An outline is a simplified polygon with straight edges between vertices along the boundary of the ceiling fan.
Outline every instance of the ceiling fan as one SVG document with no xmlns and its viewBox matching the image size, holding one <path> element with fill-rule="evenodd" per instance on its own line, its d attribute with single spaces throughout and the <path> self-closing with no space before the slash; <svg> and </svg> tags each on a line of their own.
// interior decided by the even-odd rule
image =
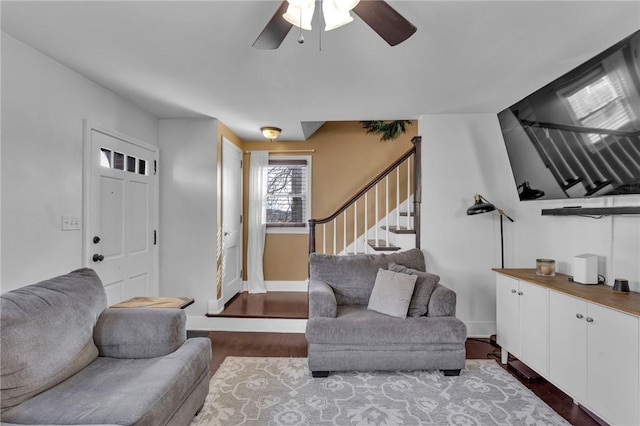
<svg viewBox="0 0 640 426">
<path fill-rule="evenodd" d="M 322 0 L 323 12 L 326 24 L 325 30 L 333 29 L 352 21 L 349 11 L 353 11 L 359 17 L 392 47 L 407 39 L 416 32 L 417 28 L 402 16 L 385 1 L 379 0 Z M 310 25 L 316 0 L 283 0 L 274 14 L 252 46 L 258 49 L 277 49 L 285 38 L 292 27 L 295 25 L 303 29 L 311 29 Z"/>
</svg>

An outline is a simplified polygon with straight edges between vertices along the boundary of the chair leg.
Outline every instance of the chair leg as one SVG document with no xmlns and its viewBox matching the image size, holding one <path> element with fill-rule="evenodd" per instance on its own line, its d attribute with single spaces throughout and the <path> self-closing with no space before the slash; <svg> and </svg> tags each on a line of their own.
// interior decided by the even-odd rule
<svg viewBox="0 0 640 426">
<path fill-rule="evenodd" d="M 329 371 L 312 371 L 312 377 L 315 378 L 324 378 L 328 377 L 329 373 Z"/>
<path fill-rule="evenodd" d="M 443 370 L 444 376 L 459 376 L 461 371 L 461 369 L 454 369 L 450 370 Z"/>
</svg>

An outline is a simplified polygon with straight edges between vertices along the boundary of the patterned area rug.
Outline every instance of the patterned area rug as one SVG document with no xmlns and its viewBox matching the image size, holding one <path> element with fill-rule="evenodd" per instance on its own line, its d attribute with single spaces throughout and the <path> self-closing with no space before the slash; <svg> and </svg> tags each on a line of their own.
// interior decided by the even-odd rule
<svg viewBox="0 0 640 426">
<path fill-rule="evenodd" d="M 566 421 L 492 360 L 467 360 L 466 367 L 459 377 L 446 377 L 438 371 L 390 372 L 336 372 L 325 378 L 312 378 L 308 369 L 306 358 L 267 358 L 227 357 L 211 381 L 209 394 L 202 411 L 193 421 L 191 425 L 251 425 L 255 426 L 330 425 L 394 426 L 405 425 L 415 426 L 422 425 L 570 425 Z"/>
</svg>

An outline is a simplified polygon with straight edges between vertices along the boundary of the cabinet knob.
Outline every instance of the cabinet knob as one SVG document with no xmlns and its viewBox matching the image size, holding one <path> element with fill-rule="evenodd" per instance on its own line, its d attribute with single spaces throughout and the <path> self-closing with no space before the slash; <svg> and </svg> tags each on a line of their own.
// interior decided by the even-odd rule
<svg viewBox="0 0 640 426">
<path fill-rule="evenodd" d="M 594 322 L 594 319 L 590 317 L 587 317 L 586 320 L 589 324 L 590 323 Z"/>
<path fill-rule="evenodd" d="M 515 289 L 511 289 L 511 293 L 516 293 L 516 290 Z"/>
<path fill-rule="evenodd" d="M 521 296 L 522 294 L 523 296 L 523 292 L 522 291 L 518 291 L 518 293 L 517 294 Z"/>
<path fill-rule="evenodd" d="M 583 314 L 579 313 L 577 313 L 576 316 L 576 318 L 581 319 L 583 318 Z"/>
</svg>

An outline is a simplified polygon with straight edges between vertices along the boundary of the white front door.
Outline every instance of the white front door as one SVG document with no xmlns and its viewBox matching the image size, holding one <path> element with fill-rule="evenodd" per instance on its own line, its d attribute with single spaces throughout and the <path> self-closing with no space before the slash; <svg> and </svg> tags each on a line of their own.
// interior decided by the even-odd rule
<svg viewBox="0 0 640 426">
<path fill-rule="evenodd" d="M 157 233 L 156 229 L 158 205 L 156 166 L 157 162 L 157 148 L 117 133 L 93 127 L 87 124 L 85 130 L 85 221 L 84 264 L 95 270 L 101 279 L 110 305 L 135 296 L 157 296 Z"/>
<path fill-rule="evenodd" d="M 236 146 L 225 138 L 223 138 L 222 151 L 222 228 L 223 232 L 222 283 L 222 302 L 226 303 L 241 290 L 242 284 L 242 169 L 242 151 Z"/>
</svg>

